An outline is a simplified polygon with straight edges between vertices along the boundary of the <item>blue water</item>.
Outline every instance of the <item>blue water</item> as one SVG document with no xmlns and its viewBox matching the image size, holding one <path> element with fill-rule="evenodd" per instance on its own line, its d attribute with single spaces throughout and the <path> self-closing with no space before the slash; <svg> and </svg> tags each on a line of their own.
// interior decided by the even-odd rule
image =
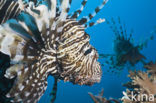
<svg viewBox="0 0 156 103">
<path fill-rule="evenodd" d="M 97 15 L 93 20 L 94 21 L 98 19 L 99 18 L 111 19 L 111 17 L 120 17 L 122 22 L 126 23 L 126 27 L 129 32 L 132 28 L 134 30 L 133 37 L 135 41 L 135 43 L 139 43 L 144 41 L 145 40 L 150 36 L 152 31 L 156 28 L 156 0 L 109 0 L 107 4 L 105 6 Z M 55 103 L 92 103 L 92 101 L 89 95 L 88 96 L 88 92 L 92 92 L 94 94 L 98 94 L 103 87 L 104 89 L 104 96 L 108 98 L 112 97 L 115 98 L 121 98 L 122 96 L 122 92 L 126 89 L 121 85 L 129 80 L 128 76 L 127 78 L 128 71 L 126 67 L 119 75 L 105 72 L 107 71 L 108 67 L 107 65 L 102 68 L 103 72 L 102 78 L 101 82 L 90 87 L 91 86 L 84 86 L 74 85 L 71 83 L 65 83 L 61 80 L 58 84 L 58 88 L 57 97 Z M 113 46 L 114 34 L 106 23 L 103 23 L 96 26 L 90 28 L 85 31 L 90 34 L 91 38 L 91 44 L 97 49 L 99 53 L 107 53 L 105 54 L 113 53 Z M 155 61 L 156 57 L 156 39 L 152 40 L 154 41 L 149 41 L 148 46 L 142 50 L 143 55 L 144 54 L 148 61 L 153 60 L 151 61 Z M 89 13 L 93 11 L 102 1 L 103 0 L 88 0 L 88 2 L 81 16 L 85 16 Z M 45 103 L 49 102 L 50 98 L 49 93 L 51 92 L 54 80 L 53 81 L 53 77 L 49 77 L 48 80 L 48 86 L 47 90 L 45 94 L 41 99 L 39 103 Z M 82 0 L 73 0 L 70 13 L 80 7 L 79 6 Z M 104 61 L 100 60 L 101 64 Z M 141 69 L 140 65 L 137 67 Z"/>
</svg>

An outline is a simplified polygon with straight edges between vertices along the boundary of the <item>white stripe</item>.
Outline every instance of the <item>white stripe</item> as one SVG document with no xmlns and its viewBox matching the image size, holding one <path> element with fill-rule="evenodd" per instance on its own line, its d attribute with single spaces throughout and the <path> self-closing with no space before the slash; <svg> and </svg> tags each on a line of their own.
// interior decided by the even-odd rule
<svg viewBox="0 0 156 103">
<path fill-rule="evenodd" d="M 0 3 L 1 5 L 0 5 L 0 9 L 2 9 L 2 7 L 4 6 L 7 0 L 1 0 L 1 2 Z M 4 1 L 4 2 L 3 1 Z M 3 3 L 2 3 L 3 2 Z"/>
<path fill-rule="evenodd" d="M 75 23 L 76 23 L 78 22 L 73 20 L 71 21 L 66 21 L 65 25 L 63 26 L 65 27 L 70 24 Z"/>
<path fill-rule="evenodd" d="M 7 11 L 6 11 L 3 19 L 2 21 L 3 23 L 5 19 L 7 14 L 8 14 L 10 9 L 12 6 L 14 2 L 11 2 L 11 3 L 7 9 Z"/>
<path fill-rule="evenodd" d="M 14 14 L 13 17 L 15 17 L 20 9 L 18 6 L 15 12 L 14 10 Z"/>
<path fill-rule="evenodd" d="M 20 76 L 22 72 L 20 71 L 18 71 L 17 75 Z"/>
<path fill-rule="evenodd" d="M 21 92 L 24 88 L 24 85 L 20 84 L 19 85 L 18 87 Z"/>
<path fill-rule="evenodd" d="M 63 0 L 62 3 L 61 7 L 62 9 L 60 16 L 58 21 L 65 21 L 67 16 L 67 12 L 66 11 L 68 7 L 69 3 L 69 0 Z"/>
<path fill-rule="evenodd" d="M 25 92 L 25 96 L 28 97 L 30 94 L 30 92 Z"/>
<path fill-rule="evenodd" d="M 77 42 L 72 45 L 60 50 L 60 51 L 57 52 L 60 53 L 62 52 L 71 50 L 72 48 L 79 47 L 80 42 L 78 42 Z M 81 42 L 83 42 L 83 45 L 89 41 L 88 37 L 87 39 L 86 39 L 82 41 Z"/>
<path fill-rule="evenodd" d="M 8 20 L 11 14 L 14 12 L 14 15 L 17 13 L 14 11 L 16 6 L 17 6 L 17 3 L 13 4 L 15 5 L 11 5 L 13 6 L 9 12 L 8 13 L 8 17 L 4 20 Z M 9 7 L 8 9 L 10 9 Z M 17 9 L 18 9 L 18 8 L 17 7 Z M 13 15 L 13 17 L 14 17 L 14 16 Z"/>
<path fill-rule="evenodd" d="M 56 9 L 57 1 L 55 0 L 51 0 L 51 12 L 50 10 L 51 14 L 50 12 L 50 17 L 55 18 L 56 16 Z"/>
<path fill-rule="evenodd" d="M 26 9 L 25 8 L 24 4 L 23 4 L 22 0 L 18 0 L 19 8 L 22 10 Z"/>
<path fill-rule="evenodd" d="M 1 47 L 0 51 L 11 56 L 10 49 L 10 45 L 13 44 L 14 40 L 14 37 L 11 35 L 6 35 L 6 36 L 1 43 Z M 8 43 L 8 41 L 9 41 L 9 42 Z"/>
</svg>

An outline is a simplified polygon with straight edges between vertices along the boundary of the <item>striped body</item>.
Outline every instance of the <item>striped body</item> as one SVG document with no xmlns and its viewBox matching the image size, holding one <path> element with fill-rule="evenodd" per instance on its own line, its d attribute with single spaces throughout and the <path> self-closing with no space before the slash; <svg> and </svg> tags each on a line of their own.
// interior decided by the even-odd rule
<svg viewBox="0 0 156 103">
<path fill-rule="evenodd" d="M 90 14 L 93 17 L 86 20 L 82 19 L 80 21 L 76 20 L 78 16 L 74 17 L 75 16 L 68 16 L 68 13 L 71 2 L 71 0 L 63 0 L 60 7 L 57 6 L 57 0 L 49 0 L 48 6 L 43 5 L 35 6 L 30 1 L 29 7 L 25 8 L 25 13 L 29 15 L 29 20 L 31 21 L 31 25 L 24 21 L 22 14 L 16 22 L 11 22 L 0 27 L 0 35 L 1 33 L 0 42 L 0 50 L 4 53 L 10 55 L 11 59 L 12 66 L 6 70 L 5 78 L 6 77 L 11 79 L 17 77 L 14 85 L 10 92 L 7 95 L 7 97 L 14 97 L 12 101 L 15 102 L 32 103 L 36 103 L 40 98 L 43 94 L 46 89 L 47 85 L 47 76 L 51 75 L 58 79 L 71 82 L 74 84 L 87 85 L 91 85 L 97 82 L 100 82 L 102 72 L 100 66 L 99 62 L 97 61 L 98 55 L 96 49 L 89 44 L 90 39 L 89 35 L 85 31 L 86 27 L 90 27 L 85 25 L 91 19 L 95 16 L 95 11 L 96 13 L 100 10 L 95 10 L 94 15 Z M 78 15 L 82 12 L 76 12 L 72 15 Z M 103 7 L 106 2 L 105 0 L 100 7 Z M 86 0 L 84 0 L 82 4 L 84 7 Z M 81 8 L 80 11 L 84 9 Z M 9 42 L 6 41 L 9 40 Z"/>
<path fill-rule="evenodd" d="M 0 0 L 0 24 L 5 23 L 8 19 L 15 18 L 18 16 L 23 9 L 20 5 L 19 7 L 19 3 L 15 1 L 11 0 Z"/>
</svg>

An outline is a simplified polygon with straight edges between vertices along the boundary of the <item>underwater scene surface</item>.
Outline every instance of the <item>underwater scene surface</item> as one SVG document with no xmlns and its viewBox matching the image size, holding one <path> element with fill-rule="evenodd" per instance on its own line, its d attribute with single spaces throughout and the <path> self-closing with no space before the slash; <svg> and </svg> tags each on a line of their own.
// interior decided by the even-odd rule
<svg viewBox="0 0 156 103">
<path fill-rule="evenodd" d="M 156 103 L 156 24 L 156 0 L 0 0 L 0 103 Z"/>
</svg>

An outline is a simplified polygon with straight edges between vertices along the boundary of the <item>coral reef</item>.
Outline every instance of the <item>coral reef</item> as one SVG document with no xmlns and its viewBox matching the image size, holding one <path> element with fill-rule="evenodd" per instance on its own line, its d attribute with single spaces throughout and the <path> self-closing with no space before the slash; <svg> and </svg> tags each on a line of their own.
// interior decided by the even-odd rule
<svg viewBox="0 0 156 103">
<path fill-rule="evenodd" d="M 92 99 L 94 103 L 120 103 L 118 100 L 114 99 L 110 98 L 112 99 L 105 99 L 107 98 L 103 97 L 104 93 L 104 89 L 101 89 L 103 90 L 99 93 L 100 94 L 96 96 L 91 93 L 88 93 Z"/>
<path fill-rule="evenodd" d="M 156 92 L 156 78 L 155 69 L 156 65 L 152 63 L 150 63 L 144 66 L 144 67 L 148 69 L 147 72 L 143 71 L 133 71 L 135 72 L 130 71 L 129 77 L 131 78 L 131 81 L 126 84 L 123 85 L 128 88 L 126 92 L 126 93 L 129 98 L 127 100 L 125 97 L 123 100 L 124 103 L 131 103 L 132 101 L 132 100 L 130 101 L 129 99 L 132 99 L 132 92 L 134 97 L 135 94 L 135 100 L 134 98 L 133 103 L 138 103 L 139 100 L 139 103 L 154 103 L 155 99 L 156 100 L 155 96 Z M 149 99 L 150 97 L 151 101 Z"/>
<path fill-rule="evenodd" d="M 147 72 L 153 75 L 156 75 L 156 61 L 155 63 L 151 62 L 150 62 L 146 64 L 145 63 L 144 68 L 145 68 L 149 71 Z"/>
<path fill-rule="evenodd" d="M 57 91 L 57 81 L 59 80 L 68 81 L 74 84 L 83 85 L 92 85 L 100 82 L 102 74 L 101 66 L 98 61 L 99 57 L 97 50 L 90 44 L 90 35 L 85 30 L 100 23 L 105 22 L 105 18 L 100 18 L 94 22 L 90 22 L 109 0 L 103 0 L 102 4 L 95 9 L 94 12 L 85 17 L 80 18 L 79 16 L 83 10 L 88 0 L 83 0 L 79 9 L 70 14 L 69 12 L 72 0 L 0 0 L 0 103 L 8 103 L 12 102 L 17 103 L 37 103 L 47 88 L 47 79 L 49 75 L 53 76 L 55 80 L 53 86 L 52 92 L 50 93 L 51 99 L 51 103 L 55 102 Z M 146 58 L 141 52 L 150 40 L 153 40 L 154 36 L 153 35 L 140 44 L 136 44 L 133 39 L 133 31 L 128 33 L 124 23 L 123 25 L 119 17 L 117 21 L 112 18 L 111 21 L 106 20 L 107 24 L 109 25 L 115 36 L 113 43 L 114 54 L 100 54 L 100 57 L 106 59 L 105 63 L 108 64 L 111 70 L 122 70 L 129 63 L 131 67 L 133 67 L 140 62 L 144 64 L 145 71 L 130 71 L 129 77 L 131 81 L 123 85 L 128 89 L 123 93 L 124 95 L 121 99 L 123 103 L 156 103 L 156 80 L 156 62 L 144 63 Z M 112 98 L 108 99 L 104 97 L 104 89 L 97 95 L 93 95 L 92 93 L 88 93 L 94 103 L 120 103 L 120 101 Z"/>
</svg>

